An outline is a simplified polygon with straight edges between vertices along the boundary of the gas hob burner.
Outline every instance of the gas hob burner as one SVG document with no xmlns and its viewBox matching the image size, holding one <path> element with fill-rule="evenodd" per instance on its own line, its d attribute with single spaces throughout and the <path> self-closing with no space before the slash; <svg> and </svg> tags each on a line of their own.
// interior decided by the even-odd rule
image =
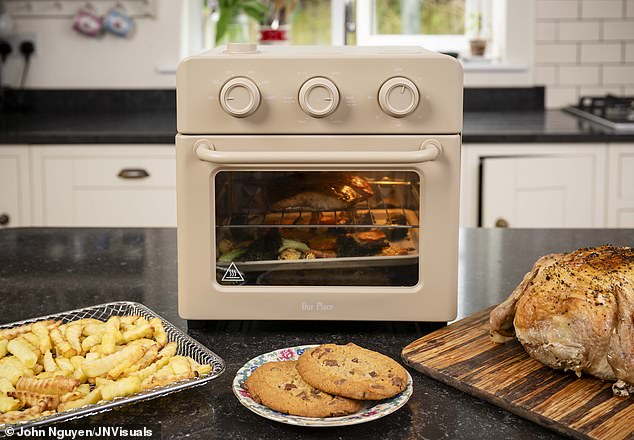
<svg viewBox="0 0 634 440">
<path fill-rule="evenodd" d="M 585 96 L 580 98 L 577 106 L 572 106 L 565 109 L 567 111 L 578 116 L 612 128 L 618 131 L 634 131 L 634 97 L 620 97 L 608 94 L 606 96 L 598 97 Z"/>
<path fill-rule="evenodd" d="M 619 97 L 609 94 L 604 97 L 580 97 L 578 109 L 600 116 L 609 120 L 618 121 L 629 121 L 634 122 L 634 97 Z"/>
</svg>

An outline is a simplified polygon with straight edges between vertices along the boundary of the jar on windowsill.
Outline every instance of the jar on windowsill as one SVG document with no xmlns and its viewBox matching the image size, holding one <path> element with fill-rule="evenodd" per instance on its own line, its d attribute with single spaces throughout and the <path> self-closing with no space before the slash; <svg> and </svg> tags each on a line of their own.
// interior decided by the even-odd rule
<svg viewBox="0 0 634 440">
<path fill-rule="evenodd" d="M 259 31 L 259 43 L 261 44 L 270 45 L 289 44 L 290 40 L 290 32 L 291 30 L 290 25 L 286 24 L 287 25 L 280 25 L 275 28 L 268 26 L 260 26 Z"/>
<path fill-rule="evenodd" d="M 220 40 L 216 44 L 214 42 L 217 31 L 217 27 L 220 15 L 217 11 L 210 15 L 205 24 L 203 35 L 205 48 L 223 45 L 230 43 L 236 43 L 253 42 L 251 28 L 249 18 L 242 12 L 233 17 L 226 26 L 225 32 Z"/>
</svg>

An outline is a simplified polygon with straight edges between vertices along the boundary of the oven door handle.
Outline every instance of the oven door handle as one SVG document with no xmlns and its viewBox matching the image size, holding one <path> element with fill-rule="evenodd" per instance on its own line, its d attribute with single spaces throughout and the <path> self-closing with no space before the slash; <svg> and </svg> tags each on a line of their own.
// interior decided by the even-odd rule
<svg viewBox="0 0 634 440">
<path fill-rule="evenodd" d="M 442 153 L 442 145 L 438 140 L 430 139 L 423 142 L 418 150 L 405 151 L 267 151 L 262 153 L 249 151 L 217 151 L 210 142 L 203 140 L 197 142 L 193 147 L 199 160 L 219 164 L 299 164 L 308 163 L 331 164 L 385 164 L 422 163 L 438 159 Z"/>
</svg>

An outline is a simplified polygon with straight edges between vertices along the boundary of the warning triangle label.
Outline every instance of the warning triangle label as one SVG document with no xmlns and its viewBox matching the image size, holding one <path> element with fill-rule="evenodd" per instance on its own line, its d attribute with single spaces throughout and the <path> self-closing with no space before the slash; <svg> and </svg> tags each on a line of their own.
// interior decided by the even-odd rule
<svg viewBox="0 0 634 440">
<path fill-rule="evenodd" d="M 237 282 L 244 282 L 244 278 L 242 274 L 233 262 L 232 261 L 226 270 L 222 278 L 222 281 Z"/>
</svg>

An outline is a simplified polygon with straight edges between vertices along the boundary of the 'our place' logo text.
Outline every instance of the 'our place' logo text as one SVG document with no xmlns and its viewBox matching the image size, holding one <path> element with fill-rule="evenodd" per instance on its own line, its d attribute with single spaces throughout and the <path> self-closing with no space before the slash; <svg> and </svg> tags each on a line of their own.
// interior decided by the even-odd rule
<svg viewBox="0 0 634 440">
<path fill-rule="evenodd" d="M 313 303 L 301 302 L 301 312 L 324 312 L 333 311 L 335 307 L 333 304 L 328 304 L 320 302 Z"/>
</svg>

